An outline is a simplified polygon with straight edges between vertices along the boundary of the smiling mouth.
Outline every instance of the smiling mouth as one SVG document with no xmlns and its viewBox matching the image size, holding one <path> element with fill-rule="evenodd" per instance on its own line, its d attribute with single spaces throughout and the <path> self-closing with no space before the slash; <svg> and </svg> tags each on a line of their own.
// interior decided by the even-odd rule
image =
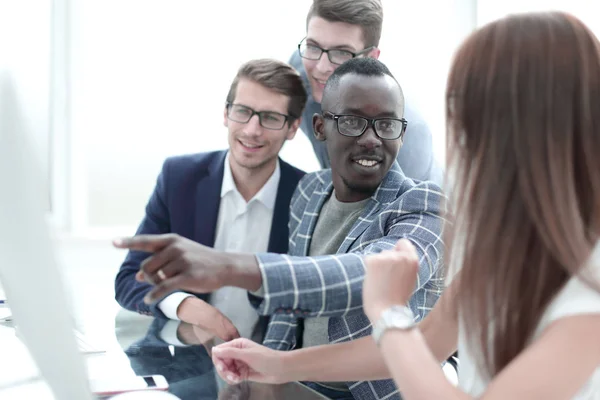
<svg viewBox="0 0 600 400">
<path fill-rule="evenodd" d="M 381 162 L 382 161 L 369 159 L 360 158 L 358 159 L 354 159 L 353 162 L 361 166 L 366 167 L 375 167 L 381 163 Z"/>
<path fill-rule="evenodd" d="M 318 78 L 313 77 L 314 80 L 318 83 L 322 85 L 325 85 L 326 84 L 326 80 L 316 79 Z"/>
<path fill-rule="evenodd" d="M 241 140 L 237 140 L 245 147 L 251 149 L 258 149 L 263 147 L 265 145 L 261 145 L 247 142 Z"/>
</svg>

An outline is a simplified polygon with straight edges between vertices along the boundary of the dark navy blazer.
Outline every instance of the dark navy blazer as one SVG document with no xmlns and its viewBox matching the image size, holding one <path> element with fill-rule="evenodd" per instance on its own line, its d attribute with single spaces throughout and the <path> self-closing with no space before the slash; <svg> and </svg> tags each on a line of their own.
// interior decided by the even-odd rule
<svg viewBox="0 0 600 400">
<path fill-rule="evenodd" d="M 179 156 L 169 158 L 165 161 L 153 193 L 146 207 L 146 214 L 135 234 L 155 234 L 174 233 L 213 248 L 216 232 L 216 228 L 220 201 L 226 151 L 213 152 Z M 122 307 L 143 314 L 165 317 L 156 304 L 149 306 L 142 301 L 151 288 L 150 284 L 137 282 L 135 278 L 141 263 L 150 254 L 137 251 L 129 251 L 116 277 L 115 284 L 115 298 Z M 300 179 L 305 173 L 279 159 L 281 175 L 275 203 L 268 247 L 268 252 L 285 254 L 288 250 L 288 228 L 290 200 Z M 208 301 L 208 294 L 198 294 L 199 298 Z"/>
</svg>

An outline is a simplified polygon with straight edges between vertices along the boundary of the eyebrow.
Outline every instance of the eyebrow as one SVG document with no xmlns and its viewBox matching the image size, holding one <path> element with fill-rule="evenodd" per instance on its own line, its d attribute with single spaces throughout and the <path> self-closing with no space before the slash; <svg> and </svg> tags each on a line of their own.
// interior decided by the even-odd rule
<svg viewBox="0 0 600 400">
<path fill-rule="evenodd" d="M 339 46 L 334 46 L 326 50 L 343 50 L 355 53 L 358 51 L 351 46 L 347 45 L 337 45 Z M 307 43 L 316 45 L 317 46 L 323 48 L 316 40 L 307 37 L 306 41 Z"/>
<path fill-rule="evenodd" d="M 378 114 L 374 117 L 369 117 L 363 114 L 365 113 L 361 111 L 362 110 L 351 108 L 346 108 L 341 110 L 343 111 L 339 114 L 346 114 L 346 115 L 350 114 L 366 118 L 391 118 L 400 119 L 403 117 L 398 116 L 398 113 L 394 111 L 385 111 Z"/>
<path fill-rule="evenodd" d="M 286 116 L 288 114 L 286 113 L 282 113 L 278 111 L 272 110 L 257 110 L 254 108 L 246 105 L 242 103 L 236 103 L 238 102 L 234 103 L 231 103 L 231 105 L 241 106 L 245 108 L 249 109 L 256 112 L 278 114 Z"/>
</svg>

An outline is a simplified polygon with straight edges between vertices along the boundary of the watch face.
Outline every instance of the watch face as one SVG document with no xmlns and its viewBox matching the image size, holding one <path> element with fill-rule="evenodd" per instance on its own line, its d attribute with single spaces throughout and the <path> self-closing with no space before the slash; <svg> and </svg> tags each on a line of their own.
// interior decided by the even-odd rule
<svg viewBox="0 0 600 400">
<path fill-rule="evenodd" d="M 409 307 L 399 305 L 395 305 L 383 311 L 381 318 L 373 327 L 373 337 L 378 345 L 381 337 L 385 331 L 391 328 L 402 329 L 411 329 L 415 324 L 415 318 Z"/>
<path fill-rule="evenodd" d="M 392 311 L 395 313 L 401 313 L 405 315 L 409 315 L 408 311 L 410 311 L 411 310 L 407 308 L 409 307 L 399 305 L 395 305 L 389 308 L 391 309 L 388 309 Z"/>
<path fill-rule="evenodd" d="M 411 326 L 414 322 L 414 317 L 412 314 L 411 310 L 404 306 L 393 306 L 388 309 L 384 317 L 388 322 L 391 326 L 400 327 L 406 327 Z"/>
<path fill-rule="evenodd" d="M 384 314 L 389 317 L 401 314 L 399 315 L 408 315 L 407 312 L 407 308 L 403 306 L 397 305 L 395 305 L 385 310 Z"/>
</svg>

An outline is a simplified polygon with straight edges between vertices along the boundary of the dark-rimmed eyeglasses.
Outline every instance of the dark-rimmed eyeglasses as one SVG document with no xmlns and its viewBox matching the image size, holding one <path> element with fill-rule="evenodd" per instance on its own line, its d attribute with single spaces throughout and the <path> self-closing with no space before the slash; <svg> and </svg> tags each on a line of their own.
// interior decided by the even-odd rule
<svg viewBox="0 0 600 400">
<path fill-rule="evenodd" d="M 298 45 L 298 50 L 301 57 L 310 60 L 320 60 L 323 53 L 327 53 L 329 61 L 333 64 L 340 65 L 351 59 L 365 54 L 372 50 L 374 46 L 366 48 L 356 53 L 347 50 L 337 49 L 324 49 L 313 44 L 306 43 L 306 37 Z"/>
<path fill-rule="evenodd" d="M 325 119 L 331 119 L 335 121 L 339 133 L 344 136 L 355 137 L 359 137 L 370 127 L 372 127 L 376 135 L 382 139 L 387 140 L 394 140 L 400 138 L 404 135 L 408 123 L 406 119 L 388 118 L 379 118 L 371 119 L 353 115 L 334 114 L 326 111 L 321 114 Z"/>
<path fill-rule="evenodd" d="M 248 123 L 254 115 L 258 115 L 260 125 L 266 129 L 275 130 L 281 130 L 290 118 L 290 116 L 272 111 L 256 111 L 246 106 L 230 103 L 226 103 L 227 111 L 227 116 L 230 120 L 241 123 Z"/>
</svg>

